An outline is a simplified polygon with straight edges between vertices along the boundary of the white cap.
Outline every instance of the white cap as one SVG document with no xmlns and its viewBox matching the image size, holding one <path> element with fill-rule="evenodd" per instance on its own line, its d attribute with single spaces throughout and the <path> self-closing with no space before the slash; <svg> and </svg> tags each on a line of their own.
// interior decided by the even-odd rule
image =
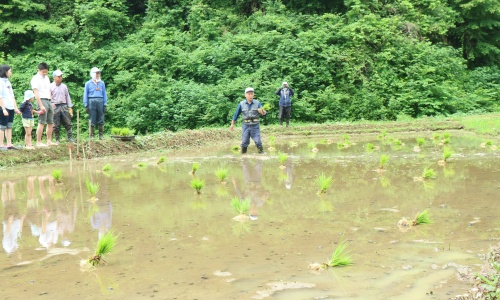
<svg viewBox="0 0 500 300">
<path fill-rule="evenodd" d="M 60 76 L 62 76 L 63 72 L 62 71 L 58 69 L 59 70 L 55 70 L 52 74 L 53 77 Z"/>
<path fill-rule="evenodd" d="M 288 83 L 287 82 L 283 82 L 282 85 L 288 85 Z"/>
<path fill-rule="evenodd" d="M 24 100 L 28 100 L 35 97 L 34 92 L 31 90 L 26 90 L 24 93 Z"/>
<path fill-rule="evenodd" d="M 95 67 L 93 67 L 90 71 L 90 73 L 94 73 L 101 72 L 101 70 L 99 68 Z"/>
<path fill-rule="evenodd" d="M 248 87 L 245 89 L 245 93 L 250 92 L 254 92 L 254 89 L 250 87 Z"/>
</svg>

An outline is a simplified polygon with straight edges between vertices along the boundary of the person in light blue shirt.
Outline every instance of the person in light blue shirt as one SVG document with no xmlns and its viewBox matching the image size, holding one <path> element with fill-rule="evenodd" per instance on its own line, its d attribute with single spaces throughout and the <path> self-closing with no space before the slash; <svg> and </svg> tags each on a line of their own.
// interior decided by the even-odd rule
<svg viewBox="0 0 500 300">
<path fill-rule="evenodd" d="M 98 67 L 93 67 L 90 72 L 91 79 L 87 81 L 85 85 L 83 99 L 84 105 L 86 110 L 89 115 L 89 120 L 91 121 L 90 136 L 92 140 L 94 137 L 94 132 L 95 125 L 98 125 L 99 135 L 99 139 L 102 140 L 103 138 L 104 126 L 104 114 L 106 113 L 107 99 L 106 89 L 105 84 L 101 79 L 101 71 Z"/>
<path fill-rule="evenodd" d="M 230 126 L 230 130 L 233 131 L 235 122 L 241 113 L 243 119 L 242 130 L 242 134 L 241 153 L 245 154 L 250 143 L 250 138 L 252 138 L 256 145 L 258 149 L 259 153 L 264 153 L 261 139 L 260 132 L 259 119 L 261 115 L 266 115 L 266 111 L 262 108 L 262 104 L 258 100 L 254 99 L 254 89 L 250 87 L 245 89 L 245 96 L 246 100 L 244 100 L 239 103 L 235 113 L 233 116 L 231 125 Z"/>
</svg>

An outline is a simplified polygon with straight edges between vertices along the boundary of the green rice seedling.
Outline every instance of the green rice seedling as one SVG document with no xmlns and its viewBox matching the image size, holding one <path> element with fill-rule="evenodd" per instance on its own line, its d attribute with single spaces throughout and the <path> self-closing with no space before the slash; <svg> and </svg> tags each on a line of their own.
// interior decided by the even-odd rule
<svg viewBox="0 0 500 300">
<path fill-rule="evenodd" d="M 120 131 L 119 135 L 124 136 L 129 136 L 134 135 L 135 131 L 131 129 L 127 128 L 121 128 Z"/>
<path fill-rule="evenodd" d="M 393 141 L 394 145 L 398 146 L 402 146 L 404 145 L 402 141 L 398 139 L 394 139 Z"/>
<path fill-rule="evenodd" d="M 54 170 L 53 170 L 51 174 L 52 176 L 56 181 L 57 182 L 61 182 L 62 174 L 62 170 L 58 169 Z"/>
<path fill-rule="evenodd" d="M 108 163 L 104 165 L 102 169 L 102 171 L 107 172 L 111 170 L 112 168 L 110 163 Z"/>
<path fill-rule="evenodd" d="M 445 145 L 450 143 L 450 138 L 448 137 L 449 138 L 444 138 L 442 141 L 443 145 L 444 143 Z"/>
<path fill-rule="evenodd" d="M 158 165 L 164 163 L 166 161 L 166 157 L 165 156 L 161 156 L 158 160 L 157 163 Z"/>
<path fill-rule="evenodd" d="M 425 139 L 421 137 L 418 137 L 416 138 L 417 144 L 420 148 L 421 147 L 425 144 Z"/>
<path fill-rule="evenodd" d="M 110 230 L 104 235 L 99 239 L 94 255 L 88 259 L 88 264 L 95 267 L 99 265 L 102 261 L 102 263 L 106 263 L 103 258 L 103 256 L 110 253 L 115 247 L 117 243 L 117 240 L 118 236 L 114 234 L 114 230 Z"/>
<path fill-rule="evenodd" d="M 237 197 L 233 197 L 231 200 L 231 205 L 236 212 L 241 215 L 246 215 L 249 211 L 250 207 L 250 203 L 251 203 L 250 199 L 246 199 L 242 201 Z"/>
<path fill-rule="evenodd" d="M 388 132 L 384 131 L 380 133 L 379 133 L 377 137 L 379 140 L 385 140 L 387 137 L 387 133 Z"/>
<path fill-rule="evenodd" d="M 348 147 L 348 145 L 342 142 L 338 142 L 337 144 L 337 148 L 340 150 L 344 149 Z"/>
<path fill-rule="evenodd" d="M 228 171 L 228 169 L 226 168 L 220 168 L 215 171 L 216 178 L 217 177 L 220 183 L 224 182 L 227 177 Z"/>
<path fill-rule="evenodd" d="M 333 252 L 328 264 L 329 267 L 345 266 L 352 265 L 353 263 L 352 259 L 350 256 L 349 251 L 347 251 L 347 247 L 348 245 L 346 241 L 342 239 L 339 242 L 339 243 Z"/>
<path fill-rule="evenodd" d="M 326 193 L 326 190 L 330 187 L 333 180 L 331 176 L 328 176 L 328 178 L 325 174 L 321 174 L 317 179 L 317 183 L 320 189 L 319 188 L 318 194 L 322 194 Z"/>
<path fill-rule="evenodd" d="M 431 223 L 430 216 L 430 215 L 427 208 L 422 212 L 418 213 L 412 223 L 414 225 L 429 224 Z"/>
<path fill-rule="evenodd" d="M 140 168 L 143 168 L 147 166 L 147 163 L 143 162 L 139 162 L 137 166 Z"/>
<path fill-rule="evenodd" d="M 494 143 L 490 140 L 487 140 L 485 143 L 486 146 L 492 146 L 493 144 Z"/>
<path fill-rule="evenodd" d="M 379 160 L 379 169 L 383 170 L 388 161 L 390 157 L 386 154 L 382 154 Z"/>
<path fill-rule="evenodd" d="M 97 200 L 96 195 L 99 190 L 99 184 L 97 183 L 93 183 L 89 180 L 87 178 L 85 182 L 88 192 L 89 192 L 91 196 L 90 200 L 93 201 Z"/>
<path fill-rule="evenodd" d="M 194 175 L 199 168 L 199 164 L 198 162 L 194 162 L 192 165 L 192 167 L 191 174 Z"/>
<path fill-rule="evenodd" d="M 275 147 L 275 137 L 273 136 L 269 136 L 269 144 L 271 147 Z"/>
<path fill-rule="evenodd" d="M 205 185 L 205 181 L 197 178 L 193 178 L 193 180 L 191 182 L 191 187 L 194 188 L 197 194 L 201 194 L 201 190 L 204 186 Z"/>
<path fill-rule="evenodd" d="M 365 146 L 365 150 L 369 152 L 373 151 L 375 146 L 371 143 L 367 143 Z"/>
<path fill-rule="evenodd" d="M 422 175 L 423 178 L 426 179 L 432 179 L 436 178 L 436 173 L 434 169 L 426 167 L 423 172 Z"/>
<path fill-rule="evenodd" d="M 350 136 L 348 134 L 344 134 L 343 137 L 343 139 L 345 143 L 350 143 Z"/>
<path fill-rule="evenodd" d="M 438 133 L 433 133 L 433 140 L 438 141 L 441 139 L 441 135 Z"/>
<path fill-rule="evenodd" d="M 231 151 L 234 153 L 238 153 L 240 150 L 240 146 L 233 146 L 232 148 L 231 146 Z"/>
<path fill-rule="evenodd" d="M 328 143 L 327 140 L 328 139 L 321 139 L 319 143 L 323 145 L 326 145 Z"/>
<path fill-rule="evenodd" d="M 288 158 L 288 154 L 286 153 L 284 153 L 278 152 L 278 158 L 282 166 L 283 166 Z"/>
<path fill-rule="evenodd" d="M 449 139 L 451 137 L 450 133 L 445 132 L 444 134 L 443 132 L 443 138 L 445 139 Z"/>
<path fill-rule="evenodd" d="M 452 149 L 448 147 L 444 147 L 443 150 L 443 159 L 446 163 L 447 159 L 448 159 L 452 156 L 453 152 L 453 150 Z"/>
<path fill-rule="evenodd" d="M 121 128 L 113 127 L 111 130 L 112 135 L 120 135 L 121 131 Z"/>
</svg>

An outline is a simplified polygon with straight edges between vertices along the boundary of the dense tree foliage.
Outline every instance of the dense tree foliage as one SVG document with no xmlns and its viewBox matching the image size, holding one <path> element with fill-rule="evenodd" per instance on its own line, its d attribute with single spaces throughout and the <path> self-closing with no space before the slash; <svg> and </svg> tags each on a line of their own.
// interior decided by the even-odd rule
<svg viewBox="0 0 500 300">
<path fill-rule="evenodd" d="M 272 122 L 276 115 L 277 97 L 274 93 L 284 80 L 297 91 L 293 103 L 293 116 L 296 120 L 318 122 L 361 119 L 392 120 L 402 116 L 415 117 L 491 111 L 499 110 L 500 12 L 498 0 L 447 1 L 403 0 L 381 1 L 352 0 L 338 1 L 313 0 L 140 0 L 7 0 L 0 8 L 0 59 L 12 66 L 14 74 L 11 79 L 19 103 L 39 62 L 46 61 L 52 70 L 62 69 L 76 107 L 83 113 L 82 92 L 91 67 L 98 66 L 103 70 L 102 78 L 106 82 L 110 99 L 107 120 L 112 126 L 127 126 L 142 132 L 227 125 L 246 86 L 255 87 L 257 99 L 274 106 L 268 119 Z M 22 135 L 21 122 L 17 119 L 15 133 Z"/>
</svg>

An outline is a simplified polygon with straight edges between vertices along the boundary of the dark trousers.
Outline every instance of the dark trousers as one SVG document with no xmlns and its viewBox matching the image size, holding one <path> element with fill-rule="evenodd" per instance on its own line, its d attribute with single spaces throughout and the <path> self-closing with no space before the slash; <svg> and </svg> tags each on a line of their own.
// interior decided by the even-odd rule
<svg viewBox="0 0 500 300">
<path fill-rule="evenodd" d="M 89 117 L 92 126 L 99 125 L 103 125 L 104 123 L 104 102 L 103 98 L 89 98 L 89 103 L 90 113 Z"/>
<path fill-rule="evenodd" d="M 69 113 L 69 109 L 67 105 L 65 104 L 57 104 L 56 107 L 54 114 L 54 126 L 53 130 L 56 137 L 57 139 L 59 136 L 61 124 L 63 125 L 67 132 L 69 138 L 71 136 L 72 132 L 72 127 L 71 116 Z"/>
<path fill-rule="evenodd" d="M 279 117 L 280 123 L 282 126 L 283 120 L 284 119 L 286 119 L 286 123 L 288 126 L 290 118 L 291 114 L 291 106 L 286 107 L 284 106 L 280 106 L 279 109 Z"/>
<path fill-rule="evenodd" d="M 243 123 L 242 126 L 242 141 L 241 146 L 242 148 L 246 148 L 249 146 L 250 142 L 250 137 L 254 141 L 257 147 L 262 147 L 262 145 L 260 133 L 260 127 L 258 123 L 256 124 L 249 124 Z"/>
</svg>

